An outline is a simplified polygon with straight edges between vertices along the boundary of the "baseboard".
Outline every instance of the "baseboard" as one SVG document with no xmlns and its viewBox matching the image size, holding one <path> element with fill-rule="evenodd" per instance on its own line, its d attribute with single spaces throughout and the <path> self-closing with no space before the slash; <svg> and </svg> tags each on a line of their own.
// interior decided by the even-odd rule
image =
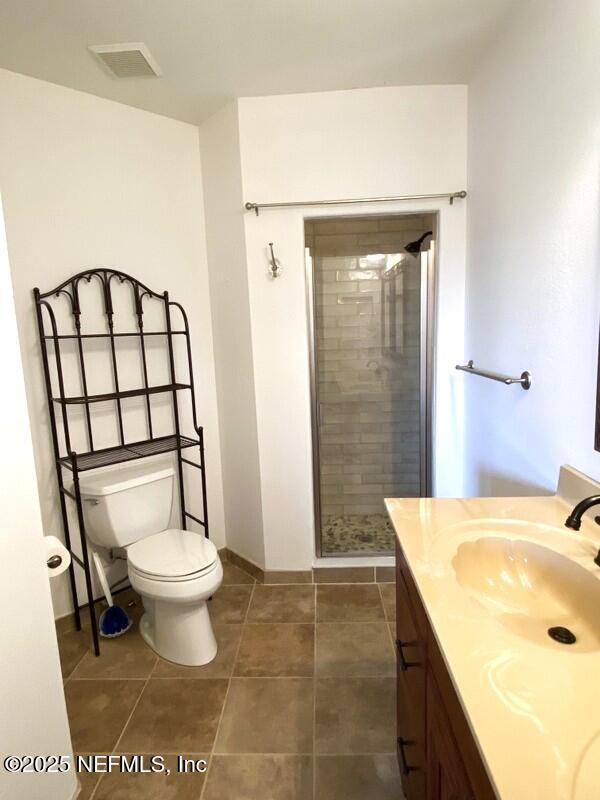
<svg viewBox="0 0 600 800">
<path fill-rule="evenodd" d="M 259 583 L 268 585 L 283 584 L 361 583 L 383 583 L 395 581 L 395 566 L 354 566 L 350 564 L 346 566 L 321 566 L 306 570 L 265 570 L 228 548 L 224 548 L 219 551 L 221 559 L 230 563 L 247 573 Z"/>
</svg>

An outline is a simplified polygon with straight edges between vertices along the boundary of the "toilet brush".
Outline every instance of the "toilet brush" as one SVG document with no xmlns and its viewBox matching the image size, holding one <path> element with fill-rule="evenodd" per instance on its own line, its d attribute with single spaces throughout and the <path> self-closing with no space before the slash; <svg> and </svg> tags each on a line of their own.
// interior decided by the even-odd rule
<svg viewBox="0 0 600 800">
<path fill-rule="evenodd" d="M 99 620 L 99 632 L 102 637 L 109 638 L 115 638 L 127 632 L 134 623 L 124 609 L 114 604 L 111 592 L 101 560 L 97 553 L 93 552 L 93 558 L 97 572 L 108 606 L 101 614 Z"/>
</svg>

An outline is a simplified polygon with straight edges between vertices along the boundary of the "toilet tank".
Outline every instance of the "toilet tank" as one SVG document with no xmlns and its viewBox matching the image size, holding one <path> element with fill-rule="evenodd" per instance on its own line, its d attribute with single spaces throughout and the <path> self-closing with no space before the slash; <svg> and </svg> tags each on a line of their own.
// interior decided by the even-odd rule
<svg viewBox="0 0 600 800">
<path fill-rule="evenodd" d="M 80 489 L 82 497 L 86 533 L 91 541 L 100 547 L 124 547 L 148 536 L 168 528 L 172 510 L 174 470 L 169 466 L 151 471 L 145 465 L 80 476 Z"/>
</svg>

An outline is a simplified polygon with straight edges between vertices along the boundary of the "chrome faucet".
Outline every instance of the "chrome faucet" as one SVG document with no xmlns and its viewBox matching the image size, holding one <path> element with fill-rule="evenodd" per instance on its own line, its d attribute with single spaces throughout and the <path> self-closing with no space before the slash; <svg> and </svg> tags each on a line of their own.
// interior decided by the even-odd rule
<svg viewBox="0 0 600 800">
<path fill-rule="evenodd" d="M 595 505 L 600 505 L 600 495 L 593 495 L 582 500 L 576 504 L 565 522 L 565 526 L 575 531 L 579 531 L 581 526 L 581 521 L 583 514 Z M 600 548 L 594 560 L 595 565 L 600 566 Z M 595 519 L 596 523 L 600 524 L 600 516 L 596 516 Z"/>
</svg>

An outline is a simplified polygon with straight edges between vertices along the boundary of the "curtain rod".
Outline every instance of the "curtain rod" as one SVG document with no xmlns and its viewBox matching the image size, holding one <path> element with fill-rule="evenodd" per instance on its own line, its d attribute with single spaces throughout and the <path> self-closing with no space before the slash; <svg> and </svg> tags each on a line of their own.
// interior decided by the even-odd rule
<svg viewBox="0 0 600 800">
<path fill-rule="evenodd" d="M 258 217 L 260 209 L 291 207 L 348 204 L 398 201 L 421 200 L 448 198 L 451 206 L 455 199 L 464 199 L 467 195 L 466 190 L 456 192 L 400 196 L 327 200 L 302 201 L 274 203 L 259 203 L 245 202 L 245 209 L 249 211 L 253 210 Z"/>
</svg>

